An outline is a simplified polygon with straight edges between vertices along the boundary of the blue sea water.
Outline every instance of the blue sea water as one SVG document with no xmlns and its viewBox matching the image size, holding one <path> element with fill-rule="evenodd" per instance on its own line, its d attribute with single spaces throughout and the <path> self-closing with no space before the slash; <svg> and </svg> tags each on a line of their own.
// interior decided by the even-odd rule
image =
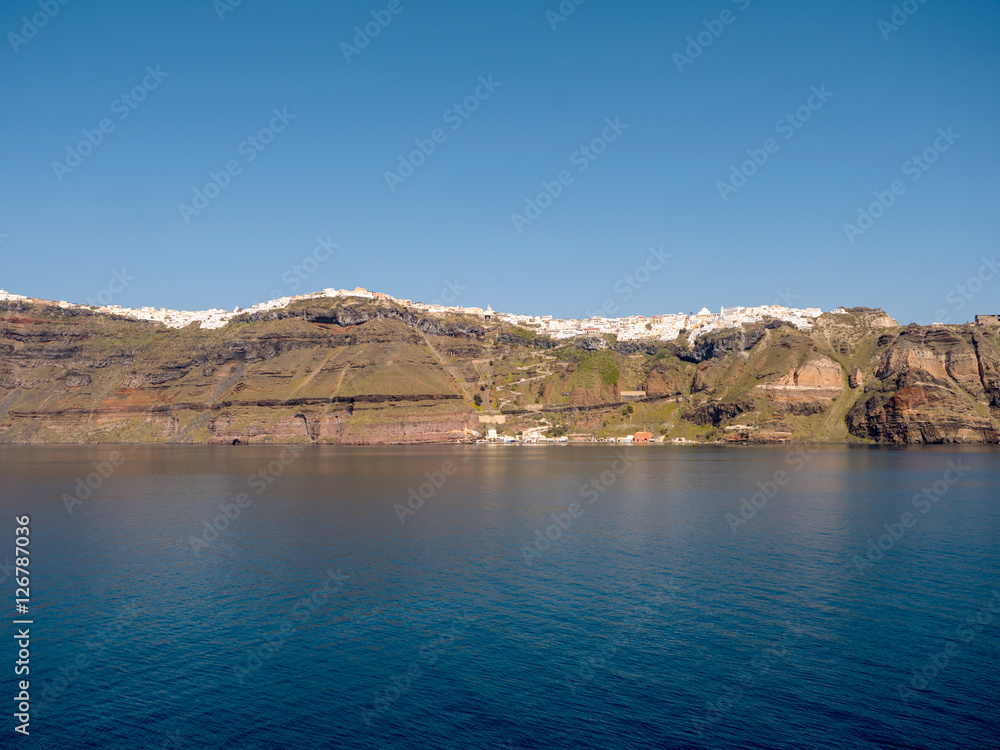
<svg viewBox="0 0 1000 750">
<path fill-rule="evenodd" d="M 0 448 L 2 589 L 13 621 L 15 516 L 30 515 L 31 563 L 30 738 L 19 736 L 10 709 L 0 733 L 4 747 L 59 748 L 775 748 L 998 748 L 1000 735 L 1000 452 L 990 448 L 703 448 L 579 446 L 315 447 L 10 447 Z M 8 624 L 4 687 L 8 708 L 16 702 L 14 624 Z"/>
</svg>

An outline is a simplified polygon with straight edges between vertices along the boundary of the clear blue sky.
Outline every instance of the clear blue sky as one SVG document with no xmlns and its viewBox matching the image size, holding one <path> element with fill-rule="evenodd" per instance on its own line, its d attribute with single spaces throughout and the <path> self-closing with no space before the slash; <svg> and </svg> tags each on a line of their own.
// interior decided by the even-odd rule
<svg viewBox="0 0 1000 750">
<path fill-rule="evenodd" d="M 193 309 L 246 306 L 281 293 L 360 286 L 418 300 L 449 299 L 448 283 L 458 282 L 457 304 L 570 317 L 592 312 L 609 299 L 620 314 L 670 312 L 774 302 L 789 291 L 796 306 L 881 305 L 903 323 L 1000 311 L 1000 275 L 959 308 L 957 289 L 999 250 L 998 175 L 1000 171 L 1000 5 L 994 0 L 928 0 L 895 31 L 878 24 L 892 19 L 893 3 L 856 0 L 821 3 L 753 0 L 663 3 L 586 0 L 560 23 L 557 0 L 492 3 L 402 0 L 387 26 L 348 62 L 342 47 L 390 1 L 346 3 L 244 1 L 230 10 L 209 0 L 163 3 L 56 1 L 9 0 L 0 12 L 0 82 L 5 112 L 0 150 L 0 287 L 20 294 L 81 302 L 112 289 L 116 303 Z M 516 230 L 511 217 L 565 169 L 573 179 L 535 221 Z M 864 234 L 849 240 L 843 227 L 898 179 L 905 189 Z M 439 127 L 444 142 L 392 191 L 385 174 Z M 770 137 L 777 151 L 737 190 L 721 198 L 719 184 Z M 178 209 L 232 160 L 240 170 L 197 216 Z M 114 129 L 69 172 L 54 166 L 104 119 Z M 810 102 L 811 87 L 833 92 L 788 139 L 777 122 Z M 341 246 L 293 289 L 294 267 L 313 254 L 319 236 Z M 606 117 L 628 126 L 593 162 L 575 152 L 607 131 Z M 243 141 L 272 123 L 275 107 L 295 117 L 261 150 Z M 626 280 L 656 246 L 671 257 L 634 290 Z M 688 64 L 675 57 L 703 30 L 713 42 Z M 484 98 L 466 120 L 446 111 L 477 92 Z M 926 172 L 905 163 L 938 144 Z M 119 98 L 143 84 L 132 109 Z M 125 287 L 108 281 L 123 268 L 130 279 Z M 948 144 L 937 132 L 948 127 L 960 137 Z M 491 77 L 500 86 L 491 92 L 477 80 Z M 168 74 L 159 83 L 146 67 Z"/>
</svg>

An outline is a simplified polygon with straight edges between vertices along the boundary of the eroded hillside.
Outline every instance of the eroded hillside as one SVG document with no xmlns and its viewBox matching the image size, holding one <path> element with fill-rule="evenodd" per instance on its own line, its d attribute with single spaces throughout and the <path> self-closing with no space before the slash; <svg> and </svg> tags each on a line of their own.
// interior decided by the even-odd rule
<svg viewBox="0 0 1000 750">
<path fill-rule="evenodd" d="M 891 443 L 1000 442 L 1000 344 L 997 330 L 971 326 L 899 327 L 881 311 L 858 310 L 842 315 L 825 314 L 809 332 L 776 321 L 669 343 L 634 343 L 595 338 L 563 343 L 478 317 L 421 315 L 390 302 L 329 300 L 244 317 L 218 330 L 180 329 L 18 301 L 0 304 L 0 442 L 233 442 L 412 443 L 470 440 L 485 430 L 484 417 L 503 416 L 500 433 L 532 432 L 590 437 L 620 436 L 645 427 L 657 435 L 729 442 L 868 441 Z"/>
</svg>

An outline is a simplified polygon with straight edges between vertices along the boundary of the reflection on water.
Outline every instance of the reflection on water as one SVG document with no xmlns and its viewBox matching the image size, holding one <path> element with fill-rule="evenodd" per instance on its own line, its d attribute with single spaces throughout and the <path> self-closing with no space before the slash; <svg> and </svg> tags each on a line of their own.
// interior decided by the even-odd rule
<svg viewBox="0 0 1000 750">
<path fill-rule="evenodd" d="M 1000 626 L 997 541 L 1000 536 L 999 472 L 996 449 L 759 448 L 753 449 L 582 446 L 316 447 L 57 447 L 0 447 L 0 495 L 12 535 L 14 514 L 32 516 L 32 745 L 37 748 L 238 747 L 412 748 L 795 747 L 996 747 Z M 950 460 L 969 468 L 925 513 L 916 512 L 913 497 L 943 479 Z M 897 532 L 870 566 L 856 563 L 893 528 Z M 902 535 L 894 525 L 907 510 L 915 516 Z M 971 617 L 976 631 L 957 631 Z"/>
</svg>

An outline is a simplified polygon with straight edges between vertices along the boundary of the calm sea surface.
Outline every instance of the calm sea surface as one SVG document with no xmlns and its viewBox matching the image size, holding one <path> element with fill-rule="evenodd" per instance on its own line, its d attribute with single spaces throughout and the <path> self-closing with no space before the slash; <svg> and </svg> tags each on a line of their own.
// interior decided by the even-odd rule
<svg viewBox="0 0 1000 750">
<path fill-rule="evenodd" d="M 499 446 L 392 448 L 181 447 L 0 447 L 0 492 L 4 606 L 4 747 L 59 748 L 820 748 L 998 748 L 1000 740 L 1000 454 L 996 449 L 775 448 L 743 449 L 583 446 Z M 14 520 L 31 515 L 31 739 L 14 734 Z"/>
</svg>

